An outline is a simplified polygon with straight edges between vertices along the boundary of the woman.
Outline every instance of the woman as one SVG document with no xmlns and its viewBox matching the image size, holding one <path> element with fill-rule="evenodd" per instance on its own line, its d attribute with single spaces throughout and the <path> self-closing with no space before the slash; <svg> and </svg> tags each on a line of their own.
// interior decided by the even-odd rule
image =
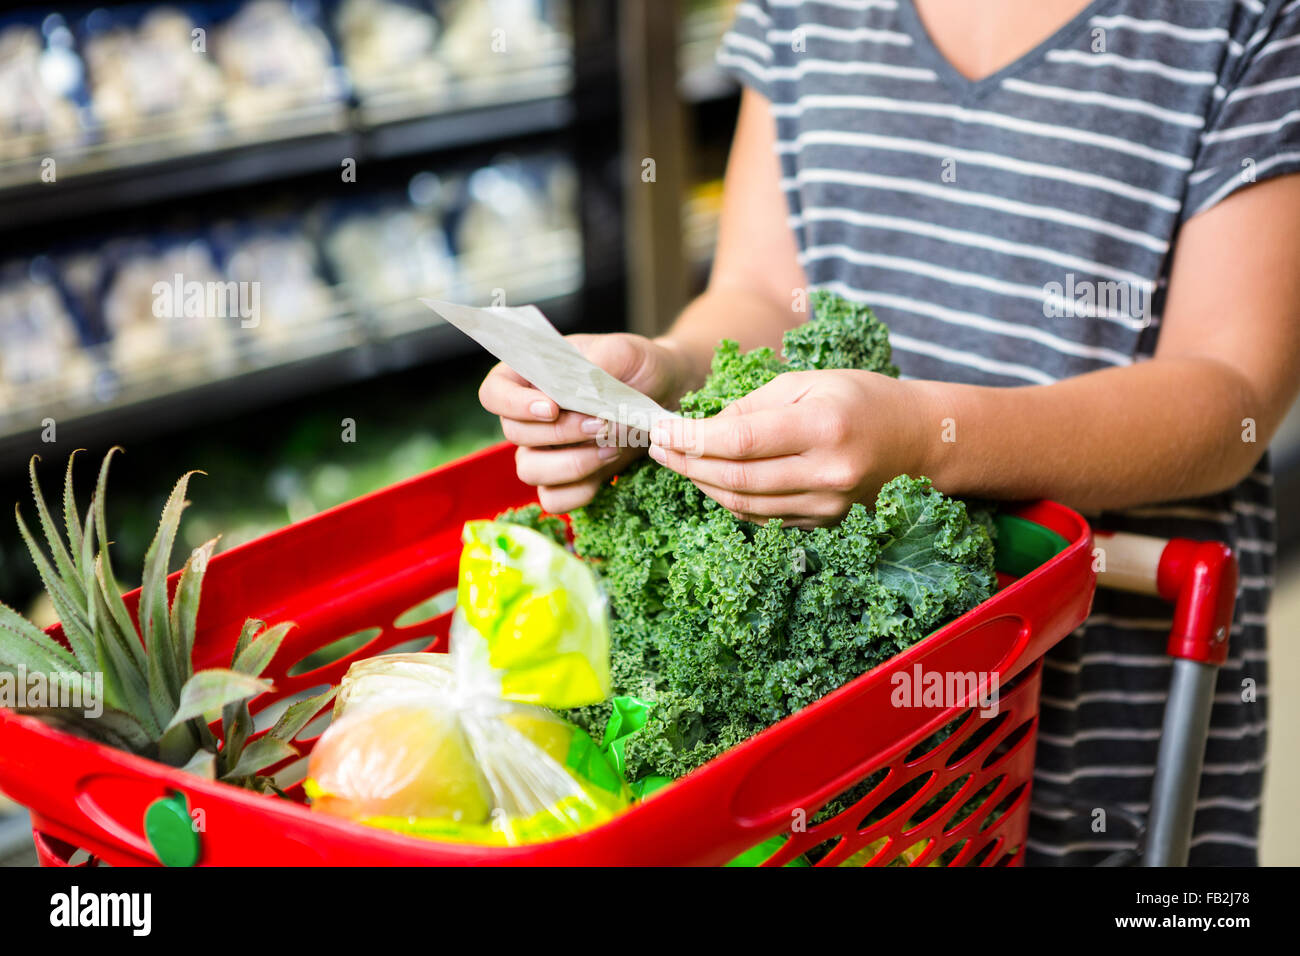
<svg viewBox="0 0 1300 956">
<path fill-rule="evenodd" d="M 783 330 L 806 319 L 804 289 L 820 286 L 869 304 L 888 325 L 903 379 L 836 371 L 785 374 L 686 435 L 657 433 L 649 453 L 740 516 L 808 525 L 831 522 L 899 472 L 927 474 L 947 494 L 1017 499 L 1049 497 L 1087 511 L 1097 528 L 1226 540 L 1238 550 L 1243 574 L 1228 664 L 1221 671 L 1190 853 L 1192 865 L 1256 863 L 1267 701 L 1264 621 L 1273 570 L 1273 513 L 1266 445 L 1296 394 L 1300 333 L 1300 0 L 752 0 L 741 5 L 718 59 L 745 84 L 710 285 L 663 338 L 616 335 L 578 338 L 583 351 L 611 372 L 668 405 L 703 379 L 713 346 L 726 336 L 748 347 L 778 344 Z M 1162 647 L 1170 612 L 1155 599 L 1100 593 L 1088 624 L 1056 647 L 1045 666 L 1029 861 L 1085 865 L 1128 843 L 1091 813 L 1070 815 L 1045 799 L 1054 791 L 1087 808 L 1120 805 L 1145 813 L 1169 673 Z M 599 422 L 561 409 L 506 368 L 494 369 L 480 393 L 519 449 L 517 467 L 551 512 L 574 509 L 639 451 L 598 446 Z"/>
</svg>

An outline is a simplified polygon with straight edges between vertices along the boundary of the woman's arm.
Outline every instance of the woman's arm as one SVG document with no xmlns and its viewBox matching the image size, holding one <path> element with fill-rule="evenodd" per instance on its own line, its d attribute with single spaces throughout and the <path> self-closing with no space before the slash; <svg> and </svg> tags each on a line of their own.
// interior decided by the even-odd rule
<svg viewBox="0 0 1300 956">
<path fill-rule="evenodd" d="M 922 386 L 934 436 L 926 446 L 921 467 L 940 487 L 957 492 L 1015 498 L 1050 497 L 1083 509 L 1113 508 L 1220 492 L 1244 478 L 1260 458 L 1295 397 L 1300 378 L 1300 176 L 1287 176 L 1249 187 L 1185 224 L 1175 249 L 1162 328 L 1154 359 L 1128 367 L 1099 371 L 1049 385 L 1015 389 L 976 388 L 930 383 Z M 958 441 L 941 442 L 937 420 L 952 417 Z"/>
<path fill-rule="evenodd" d="M 591 361 L 669 408 L 686 392 L 698 387 L 705 378 L 715 346 L 721 338 L 734 338 L 747 349 L 762 345 L 779 346 L 783 330 L 808 318 L 794 309 L 804 282 L 780 184 L 775 147 L 775 125 L 766 101 L 748 90 L 744 95 L 727 173 L 718 247 L 708 290 L 687 308 L 669 333 L 653 340 L 626 333 L 567 337 Z M 640 447 L 622 448 L 597 440 L 606 426 L 601 420 L 558 408 L 554 402 L 505 365 L 497 365 L 484 380 L 479 393 L 484 408 L 500 417 L 505 438 L 519 446 L 515 464 L 520 479 L 538 487 L 541 504 L 551 512 L 564 512 L 588 503 L 601 485 L 645 450 Z"/>
<path fill-rule="evenodd" d="M 707 374 L 711 357 L 720 339 L 735 339 L 745 350 L 767 345 L 779 351 L 783 332 L 807 320 L 806 303 L 806 279 L 798 260 L 794 236 L 788 222 L 789 210 L 781 185 L 776 148 L 776 126 L 767 101 L 748 87 L 743 92 L 737 125 L 729 158 L 714 261 L 707 290 L 687 306 L 667 335 L 657 340 L 679 349 L 688 364 L 682 378 L 689 390 L 699 386 Z"/>
<path fill-rule="evenodd" d="M 1050 497 L 1083 509 L 1113 508 L 1213 493 L 1241 481 L 1258 460 L 1295 396 L 1300 375 L 1300 175 L 1250 186 L 1186 223 L 1177 243 L 1157 353 L 1151 361 L 1086 374 L 1046 386 L 997 388 L 890 379 L 867 372 L 788 373 L 741 400 L 715 419 L 657 433 L 650 455 L 687 475 L 730 510 L 754 518 L 780 516 L 800 525 L 823 523 L 842 514 L 853 501 L 870 500 L 883 481 L 898 473 L 927 474 L 947 493 L 1015 499 Z"/>
</svg>

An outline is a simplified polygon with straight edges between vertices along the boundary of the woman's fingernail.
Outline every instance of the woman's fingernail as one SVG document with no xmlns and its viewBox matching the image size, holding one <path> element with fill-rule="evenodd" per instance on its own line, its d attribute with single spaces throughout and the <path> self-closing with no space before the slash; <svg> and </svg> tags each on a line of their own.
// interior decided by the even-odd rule
<svg viewBox="0 0 1300 956">
<path fill-rule="evenodd" d="M 668 429 L 658 426 L 651 430 L 650 437 L 652 447 L 666 445 L 669 443 L 670 437 Z"/>
<path fill-rule="evenodd" d="M 649 456 L 655 461 L 661 464 L 666 464 L 667 454 L 663 448 L 656 444 L 652 444 L 648 450 Z"/>
<path fill-rule="evenodd" d="M 620 450 L 617 446 L 611 445 L 598 447 L 598 459 L 605 461 L 613 459 L 618 455 Z"/>
<path fill-rule="evenodd" d="M 534 402 L 530 405 L 530 412 L 535 416 L 542 419 L 549 420 L 555 418 L 555 410 L 553 404 L 548 401 L 539 400 Z"/>
<path fill-rule="evenodd" d="M 592 435 L 599 434 L 604 428 L 606 423 L 601 418 L 587 418 L 581 423 L 580 428 L 585 434 Z"/>
</svg>

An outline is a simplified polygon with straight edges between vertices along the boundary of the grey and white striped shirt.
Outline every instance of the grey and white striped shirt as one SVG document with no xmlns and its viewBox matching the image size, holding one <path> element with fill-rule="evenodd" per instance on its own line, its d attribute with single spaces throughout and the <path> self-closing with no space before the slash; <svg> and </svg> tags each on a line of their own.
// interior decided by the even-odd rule
<svg viewBox="0 0 1300 956">
<path fill-rule="evenodd" d="M 896 362 L 905 376 L 1000 386 L 1047 383 L 1100 368 L 1127 365 L 1153 354 L 1172 252 L 1181 224 L 1250 183 L 1300 171 L 1300 0 L 1097 0 L 1033 50 L 987 78 L 972 82 L 954 69 L 930 40 L 911 0 L 747 0 L 718 52 L 718 62 L 767 99 L 776 118 L 783 186 L 802 264 L 810 283 L 868 303 L 890 327 Z M 1099 592 L 1090 623 L 1054 650 L 1045 667 L 1035 793 L 1059 789 L 1087 804 L 1119 804 L 1145 813 L 1169 673 L 1163 649 L 1170 611 L 1154 599 Z M 1225 540 L 1240 552 L 1242 579 L 1229 663 L 1221 672 L 1198 807 L 1192 864 L 1254 864 L 1266 739 L 1265 620 L 1275 561 L 1271 480 L 1266 457 L 1248 480 L 1220 496 L 1090 517 L 1099 528 Z M 1031 862 L 1088 863 L 1125 843 L 1120 836 L 1092 832 L 1089 817 L 1070 817 L 1038 804 L 1027 845 Z"/>
</svg>

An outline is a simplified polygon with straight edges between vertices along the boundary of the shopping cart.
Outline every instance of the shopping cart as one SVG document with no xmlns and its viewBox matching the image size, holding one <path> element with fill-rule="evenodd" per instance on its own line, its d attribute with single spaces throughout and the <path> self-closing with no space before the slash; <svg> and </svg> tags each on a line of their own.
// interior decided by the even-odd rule
<svg viewBox="0 0 1300 956">
<path fill-rule="evenodd" d="M 998 591 L 993 597 L 911 648 L 747 741 L 596 829 L 542 844 L 492 847 L 425 840 L 313 813 L 304 805 L 301 784 L 286 785 L 287 801 L 213 782 L 64 733 L 30 717 L 0 710 L 0 788 L 31 809 L 37 853 L 46 865 L 66 865 L 85 854 L 113 865 L 199 862 L 212 865 L 395 864 L 724 864 L 760 844 L 773 846 L 767 866 L 811 858 L 821 865 L 1017 865 L 1024 859 L 1043 654 L 1086 619 L 1096 582 L 1159 595 L 1175 603 L 1174 625 L 1167 649 L 1175 661 L 1145 844 L 1145 863 L 1185 864 L 1216 671 L 1226 655 L 1236 584 L 1236 560 L 1223 545 L 1120 535 L 1094 538 L 1084 518 L 1061 505 L 1040 501 L 998 517 Z M 196 668 L 227 663 L 245 617 L 296 622 L 267 672 L 276 689 L 253 702 L 255 714 L 283 699 L 338 681 L 354 660 L 399 648 L 446 645 L 450 613 L 407 625 L 405 611 L 454 590 L 463 522 L 533 501 L 535 491 L 516 480 L 511 446 L 502 445 L 316 516 L 213 558 L 209 567 L 194 653 Z M 965 681 L 957 706 L 895 706 L 891 699 L 900 680 L 928 673 Z M 300 674 L 304 661 L 369 628 L 375 636 L 349 653 Z M 302 759 L 269 767 L 282 780 L 302 776 Z M 980 705 L 996 687 L 996 708 Z M 305 754 L 316 738 L 299 741 Z"/>
</svg>

